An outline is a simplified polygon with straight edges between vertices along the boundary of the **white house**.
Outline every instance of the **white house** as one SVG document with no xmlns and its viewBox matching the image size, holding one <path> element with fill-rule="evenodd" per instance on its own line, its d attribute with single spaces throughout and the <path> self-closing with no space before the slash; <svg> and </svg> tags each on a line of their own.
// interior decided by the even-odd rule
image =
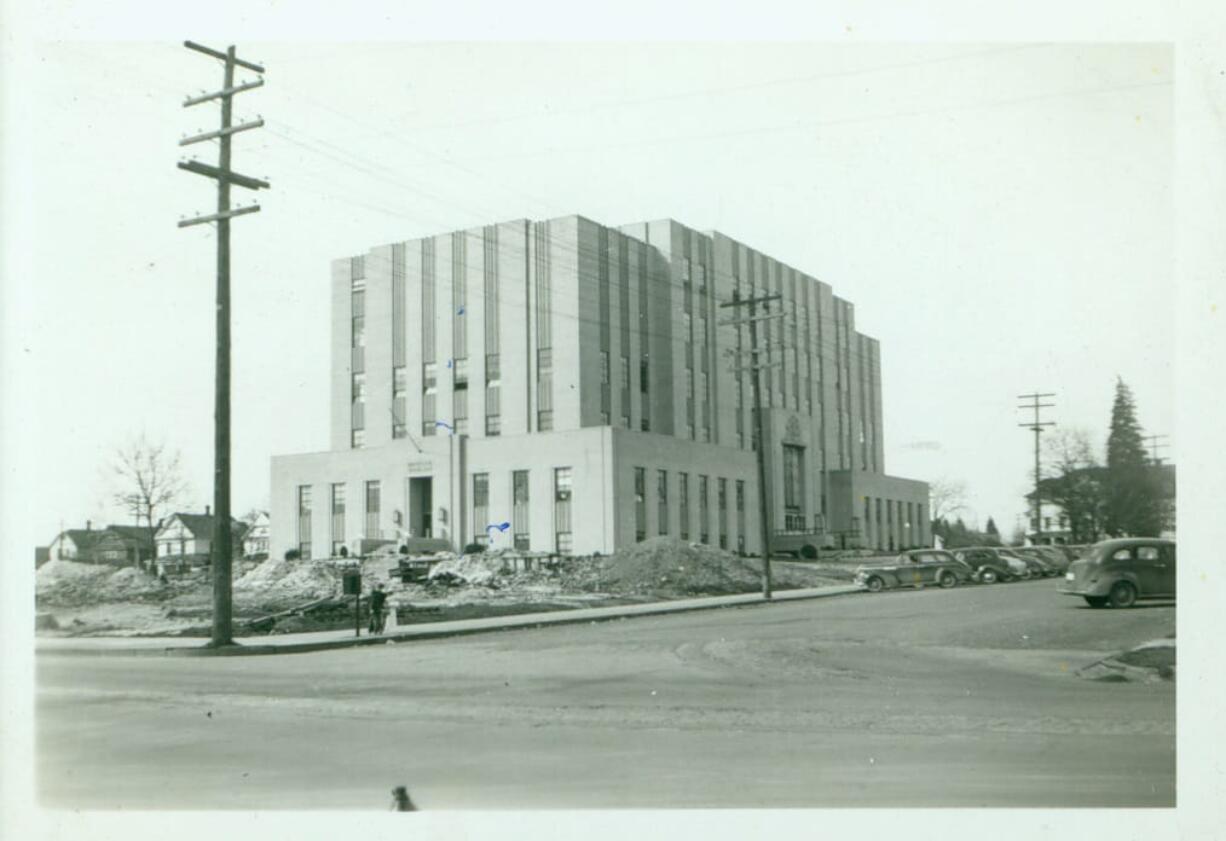
<svg viewBox="0 0 1226 841">
<path fill-rule="evenodd" d="M 167 517 L 160 526 L 155 536 L 157 565 L 159 573 L 170 571 L 180 571 L 207 566 L 209 562 L 215 518 L 206 508 L 206 514 L 197 514 L 178 512 Z M 232 519 L 231 524 L 232 539 L 237 543 L 244 525 Z"/>
<path fill-rule="evenodd" d="M 243 557 L 248 558 L 267 557 L 269 550 L 269 531 L 270 517 L 268 512 L 261 510 L 249 524 L 243 538 Z"/>
</svg>

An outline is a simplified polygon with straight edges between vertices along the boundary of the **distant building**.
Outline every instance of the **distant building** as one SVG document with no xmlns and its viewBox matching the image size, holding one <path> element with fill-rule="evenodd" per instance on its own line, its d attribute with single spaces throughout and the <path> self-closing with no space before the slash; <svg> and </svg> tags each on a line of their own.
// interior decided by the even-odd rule
<svg viewBox="0 0 1226 841">
<path fill-rule="evenodd" d="M 269 530 L 270 518 L 268 512 L 260 511 L 248 525 L 243 537 L 243 557 L 250 559 L 266 559 L 269 555 Z"/>
<path fill-rule="evenodd" d="M 141 526 L 111 525 L 106 528 L 96 543 L 94 549 L 95 562 L 123 566 L 134 566 L 145 568 L 151 564 L 154 553 L 154 539 L 149 529 Z"/>
<path fill-rule="evenodd" d="M 334 557 L 363 539 L 444 538 L 457 548 L 473 542 L 564 554 L 608 553 L 659 534 L 749 553 L 761 552 L 750 355 L 748 311 L 720 307 L 733 297 L 780 296 L 754 321 L 764 354 L 761 387 L 771 484 L 767 494 L 769 529 L 781 538 L 819 545 L 893 549 L 931 545 L 927 484 L 885 474 L 879 342 L 857 331 L 853 304 L 833 294 L 830 285 L 717 232 L 699 232 L 669 219 L 610 228 L 576 215 L 540 222 L 520 220 L 383 246 L 332 264 L 331 448 L 324 452 L 273 457 L 270 550 L 296 549 L 305 557 Z"/>
<path fill-rule="evenodd" d="M 92 563 L 96 561 L 95 550 L 98 541 L 103 535 L 103 530 L 92 530 L 92 524 L 87 521 L 86 529 L 70 529 L 60 532 L 48 547 L 50 560 L 64 560 L 85 563 Z"/>
<path fill-rule="evenodd" d="M 1082 543 L 1103 538 L 1102 524 L 1093 512 L 1077 512 L 1078 522 L 1073 522 L 1063 507 L 1044 498 L 1041 504 L 1040 517 L 1037 521 L 1031 511 L 1028 517 L 1028 527 L 1026 531 L 1026 542 L 1031 545 Z M 1162 494 L 1163 504 L 1167 506 L 1169 528 L 1159 536 L 1171 539 L 1175 537 L 1176 470 L 1175 464 L 1153 464 L 1149 468 L 1157 478 Z M 1096 466 L 1074 471 L 1068 476 L 1081 477 L 1100 483 L 1108 481 L 1109 474 L 1106 467 Z M 1040 489 L 1048 495 L 1061 477 L 1042 479 Z M 1033 506 L 1034 491 L 1027 494 L 1027 501 Z"/>
<path fill-rule="evenodd" d="M 50 546 L 40 546 L 35 548 L 35 553 L 36 569 L 47 563 L 50 559 Z"/>
<path fill-rule="evenodd" d="M 206 510 L 205 514 L 177 512 L 164 519 L 154 537 L 157 549 L 156 564 L 159 573 L 182 572 L 207 566 L 210 562 L 214 526 L 217 518 Z M 245 528 L 244 524 L 231 518 L 231 535 L 236 555 L 242 552 L 242 535 Z"/>
</svg>

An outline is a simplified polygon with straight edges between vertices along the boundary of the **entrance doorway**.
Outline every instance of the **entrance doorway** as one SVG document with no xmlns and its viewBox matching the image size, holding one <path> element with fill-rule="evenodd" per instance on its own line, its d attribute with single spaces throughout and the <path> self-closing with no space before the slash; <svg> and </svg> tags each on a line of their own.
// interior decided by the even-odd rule
<svg viewBox="0 0 1226 841">
<path fill-rule="evenodd" d="M 433 537 L 432 530 L 432 477 L 413 477 L 408 479 L 408 527 L 412 535 L 416 537 Z"/>
</svg>

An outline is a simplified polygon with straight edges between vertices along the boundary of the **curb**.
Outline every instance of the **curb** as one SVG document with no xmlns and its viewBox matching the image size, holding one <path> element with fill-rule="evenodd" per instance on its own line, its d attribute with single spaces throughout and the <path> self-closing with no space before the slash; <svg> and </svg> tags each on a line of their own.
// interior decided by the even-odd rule
<svg viewBox="0 0 1226 841">
<path fill-rule="evenodd" d="M 507 620 L 482 626 L 431 629 L 429 622 L 416 626 L 422 630 L 376 636 L 352 637 L 296 643 L 268 644 L 238 644 L 222 648 L 210 648 L 203 644 L 164 647 L 92 648 L 49 648 L 35 651 L 37 655 L 65 656 L 142 656 L 209 657 L 254 656 L 307 653 L 325 650 L 375 645 L 398 644 L 502 631 L 532 629 L 554 626 L 597 623 L 646 616 L 656 616 L 725 608 L 736 608 L 805 601 L 860 594 L 867 591 L 859 588 L 788 596 L 788 591 L 780 591 L 769 601 L 757 594 L 737 601 L 702 604 L 650 603 L 627 611 L 622 608 L 607 608 L 612 612 L 595 616 L 574 616 L 566 612 L 535 614 L 521 614 L 518 621 L 513 617 L 498 617 Z"/>
</svg>

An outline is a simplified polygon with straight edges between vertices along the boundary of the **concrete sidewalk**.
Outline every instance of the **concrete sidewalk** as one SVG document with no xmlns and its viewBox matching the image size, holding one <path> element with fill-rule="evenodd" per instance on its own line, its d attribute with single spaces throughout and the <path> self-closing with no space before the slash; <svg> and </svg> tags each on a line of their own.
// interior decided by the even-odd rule
<svg viewBox="0 0 1226 841">
<path fill-rule="evenodd" d="M 106 655 L 231 656 L 301 653 L 339 648 L 448 637 L 484 632 L 614 620 L 626 617 L 668 614 L 707 609 L 766 604 L 760 593 L 675 600 L 641 604 L 579 609 L 408 625 L 395 628 L 382 635 L 355 637 L 353 629 L 277 635 L 262 635 L 237 638 L 238 646 L 222 649 L 207 649 L 203 637 L 36 637 L 36 654 Z M 813 599 L 863 592 L 861 586 L 850 584 L 774 592 L 773 602 Z"/>
</svg>

